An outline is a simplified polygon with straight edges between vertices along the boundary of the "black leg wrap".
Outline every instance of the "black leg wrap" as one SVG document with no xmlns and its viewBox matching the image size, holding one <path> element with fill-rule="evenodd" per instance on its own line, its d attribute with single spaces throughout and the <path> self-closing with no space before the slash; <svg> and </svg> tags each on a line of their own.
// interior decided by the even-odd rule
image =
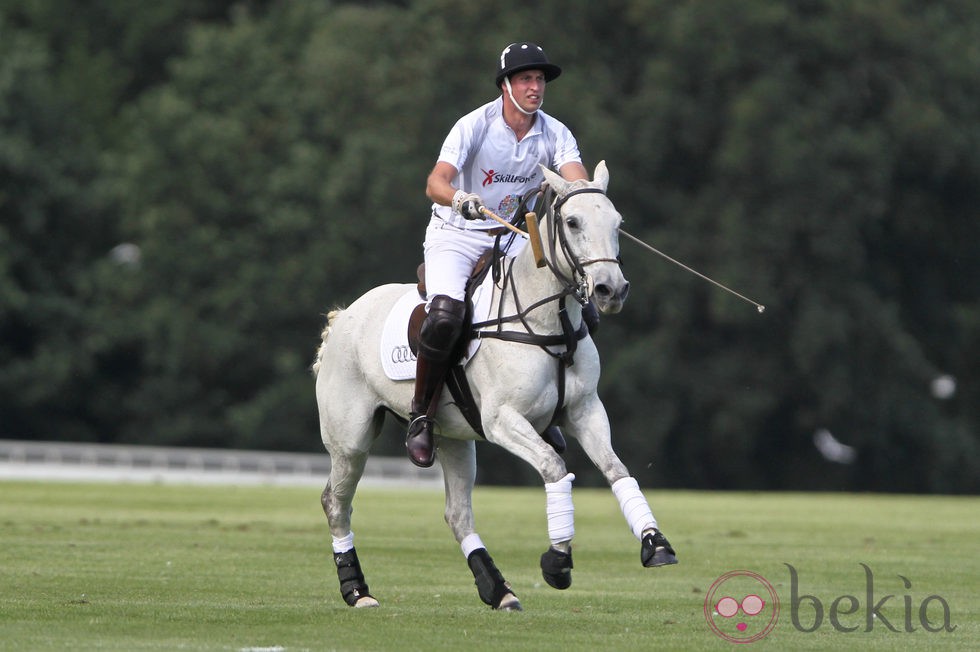
<svg viewBox="0 0 980 652">
<path fill-rule="evenodd" d="M 565 553 L 558 550 L 550 546 L 549 548 L 541 557 L 540 563 L 543 577 L 548 584 L 554 588 L 561 590 L 567 589 L 571 586 L 572 580 L 571 572 L 573 565 L 571 552 Z"/>
<path fill-rule="evenodd" d="M 664 535 L 660 531 L 656 531 L 651 534 L 649 533 L 644 536 L 642 541 L 641 556 L 641 562 L 644 567 L 656 567 L 678 563 L 674 550 Z"/>
<path fill-rule="evenodd" d="M 467 560 L 470 569 L 474 576 L 479 595 L 482 601 L 495 609 L 499 607 L 502 599 L 508 594 L 514 594 L 509 585 L 505 580 L 485 548 L 479 548 L 470 553 Z"/>
<path fill-rule="evenodd" d="M 340 591 L 346 603 L 351 606 L 355 606 L 358 600 L 363 597 L 371 597 L 368 586 L 363 575 L 355 549 L 351 550 L 345 553 L 334 553 L 334 559 L 340 584 Z"/>
</svg>

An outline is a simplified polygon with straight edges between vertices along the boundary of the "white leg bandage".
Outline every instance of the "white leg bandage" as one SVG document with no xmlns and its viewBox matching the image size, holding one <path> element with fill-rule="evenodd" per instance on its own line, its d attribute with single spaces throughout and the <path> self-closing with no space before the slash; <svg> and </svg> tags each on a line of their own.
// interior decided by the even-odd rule
<svg viewBox="0 0 980 652">
<path fill-rule="evenodd" d="M 574 535 L 574 507 L 571 495 L 572 482 L 576 477 L 570 473 L 559 481 L 552 483 L 545 483 L 546 497 L 546 507 L 549 536 L 553 545 L 571 540 Z"/>
<path fill-rule="evenodd" d="M 657 528 L 657 523 L 646 500 L 640 491 L 636 479 L 628 476 L 617 481 L 612 485 L 612 489 L 619 502 L 622 511 L 631 530 L 638 540 L 642 540 L 643 532 L 647 530 Z"/>
<path fill-rule="evenodd" d="M 474 533 L 468 535 L 461 541 L 460 545 L 464 556 L 468 559 L 470 554 L 475 550 L 486 547 L 478 534 Z"/>
<path fill-rule="evenodd" d="M 352 531 L 342 538 L 333 537 L 333 553 L 340 554 L 348 552 L 354 547 L 353 542 L 354 536 Z"/>
</svg>

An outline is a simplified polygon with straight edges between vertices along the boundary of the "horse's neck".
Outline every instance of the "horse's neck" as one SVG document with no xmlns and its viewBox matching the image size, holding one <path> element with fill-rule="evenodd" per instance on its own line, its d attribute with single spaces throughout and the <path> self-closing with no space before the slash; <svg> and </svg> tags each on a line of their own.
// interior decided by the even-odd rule
<svg viewBox="0 0 980 652">
<path fill-rule="evenodd" d="M 538 268 L 535 263 L 530 244 L 526 244 L 523 250 L 514 258 L 511 273 L 502 295 L 503 311 L 505 315 L 517 314 L 544 299 L 560 294 L 564 287 L 547 267 Z M 539 334 L 555 334 L 561 332 L 561 324 L 558 312 L 559 306 L 558 300 L 554 300 L 527 313 L 525 320 L 532 331 Z M 581 319 L 581 307 L 574 298 L 569 297 L 564 301 L 573 326 L 577 328 Z M 514 300 L 515 288 L 518 299 Z"/>
</svg>

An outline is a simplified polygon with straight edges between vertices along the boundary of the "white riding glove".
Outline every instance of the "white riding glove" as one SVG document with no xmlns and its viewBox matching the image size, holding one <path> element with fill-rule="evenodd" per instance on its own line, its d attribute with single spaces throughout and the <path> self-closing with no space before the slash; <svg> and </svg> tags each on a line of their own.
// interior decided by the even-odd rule
<svg viewBox="0 0 980 652">
<path fill-rule="evenodd" d="M 479 210 L 485 206 L 482 200 L 476 193 L 467 193 L 461 190 L 457 190 L 452 199 L 452 208 L 466 219 L 470 220 L 485 219 Z"/>
</svg>

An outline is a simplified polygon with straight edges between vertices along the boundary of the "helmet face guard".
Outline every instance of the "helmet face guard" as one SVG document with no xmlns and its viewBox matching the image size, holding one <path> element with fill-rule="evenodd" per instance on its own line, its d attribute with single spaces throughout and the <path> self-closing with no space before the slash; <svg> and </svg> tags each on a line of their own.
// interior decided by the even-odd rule
<svg viewBox="0 0 980 652">
<path fill-rule="evenodd" d="M 544 73 L 546 83 L 550 82 L 561 74 L 561 68 L 550 62 L 541 47 L 531 42 L 520 42 L 510 44 L 502 51 L 498 62 L 496 78 L 496 86 L 499 88 L 505 79 L 518 72 L 531 69 L 540 70 Z"/>
</svg>

